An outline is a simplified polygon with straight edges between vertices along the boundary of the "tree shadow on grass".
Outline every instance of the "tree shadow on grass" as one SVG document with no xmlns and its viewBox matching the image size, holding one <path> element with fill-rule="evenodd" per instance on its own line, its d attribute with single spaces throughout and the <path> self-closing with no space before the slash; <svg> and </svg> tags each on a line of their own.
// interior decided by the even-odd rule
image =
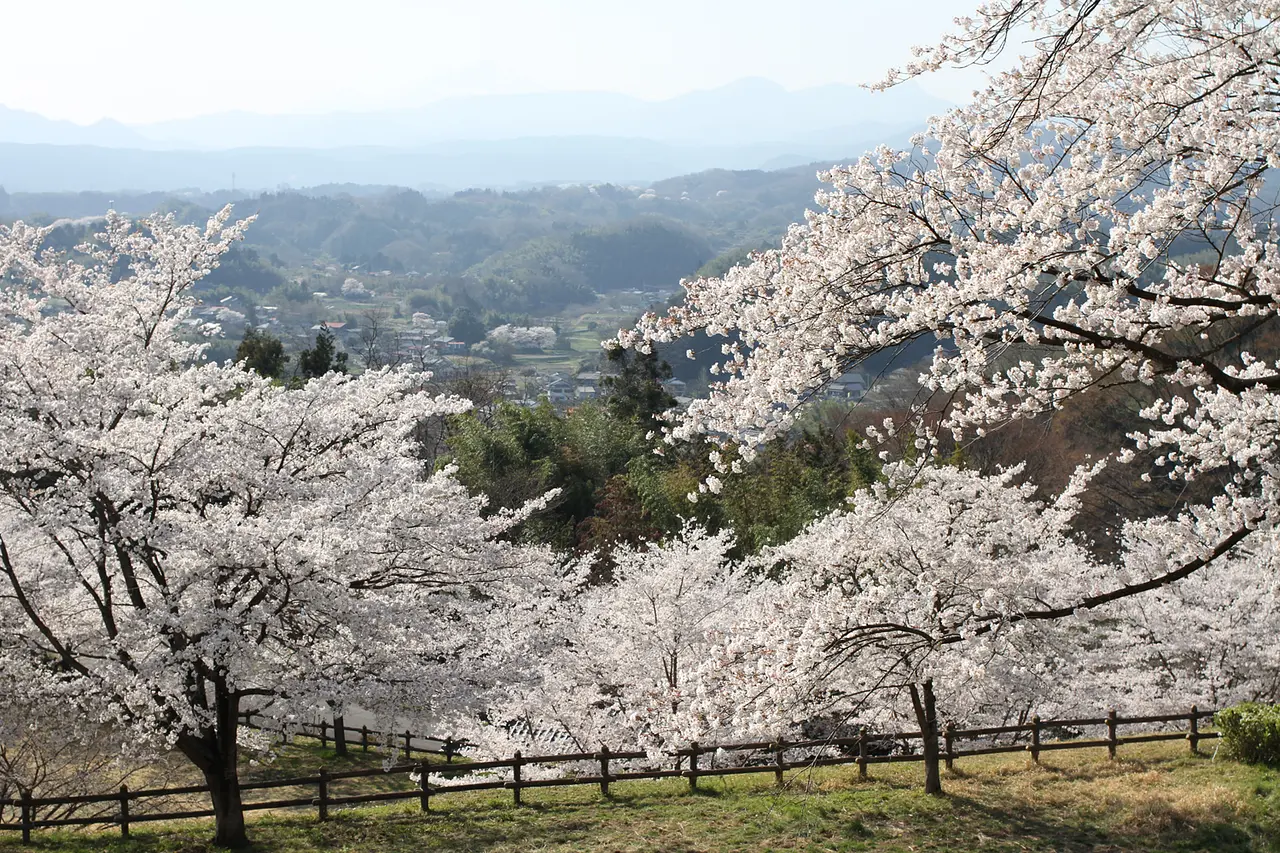
<svg viewBox="0 0 1280 853">
<path fill-rule="evenodd" d="M 1022 802 L 997 805 L 962 795 L 949 795 L 954 811 L 950 832 L 954 832 L 958 844 L 981 838 L 1019 850 L 1042 850 L 1057 853 L 1100 853 L 1114 851 L 1140 851 L 1144 853 L 1257 853 L 1277 848 L 1265 846 L 1268 830 L 1253 822 L 1235 816 L 1189 823 L 1173 804 L 1155 800 L 1145 803 L 1145 810 L 1117 828 L 1109 827 L 1106 821 L 1068 810 L 1055 817 L 1052 810 Z"/>
</svg>

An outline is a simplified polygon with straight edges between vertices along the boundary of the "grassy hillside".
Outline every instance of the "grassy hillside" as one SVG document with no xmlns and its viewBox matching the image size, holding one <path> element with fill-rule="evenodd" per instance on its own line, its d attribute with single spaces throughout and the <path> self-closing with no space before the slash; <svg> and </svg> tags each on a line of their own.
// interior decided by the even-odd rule
<svg viewBox="0 0 1280 853">
<path fill-rule="evenodd" d="M 703 781 L 705 789 L 693 795 L 682 782 L 617 783 L 608 802 L 592 787 L 528 791 L 524 808 L 513 808 L 507 795 L 461 794 L 434 800 L 430 816 L 408 806 L 343 810 L 324 825 L 305 815 L 258 816 L 250 826 L 258 851 L 471 851 L 481 853 L 597 851 L 687 853 L 726 853 L 730 851 L 931 851 L 957 853 L 1008 851 L 1145 851 L 1237 851 L 1280 851 L 1280 772 L 1187 755 L 1183 744 L 1156 744 L 1126 749 L 1115 763 L 1100 750 L 1053 754 L 1038 768 L 1020 757 L 970 758 L 944 777 L 948 796 L 934 799 L 919 792 L 919 767 L 902 765 L 875 766 L 871 781 L 858 783 L 853 768 L 790 775 L 785 789 L 775 789 L 768 774 Z M 128 843 L 110 834 L 37 833 L 34 850 L 133 853 L 207 851 L 208 824 L 195 823 L 140 827 Z M 294 756 L 287 761 L 291 772 L 313 760 Z M 0 840 L 0 850 L 20 848 L 13 837 Z"/>
</svg>

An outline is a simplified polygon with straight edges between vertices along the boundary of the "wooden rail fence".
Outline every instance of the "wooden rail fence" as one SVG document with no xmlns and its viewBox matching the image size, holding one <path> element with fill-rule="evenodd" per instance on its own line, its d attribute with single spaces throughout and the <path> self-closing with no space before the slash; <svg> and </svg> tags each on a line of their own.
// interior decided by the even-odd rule
<svg viewBox="0 0 1280 853">
<path fill-rule="evenodd" d="M 673 767 L 616 771 L 614 762 L 641 761 L 652 757 L 641 751 L 614 752 L 604 745 L 599 751 L 530 756 L 515 752 L 512 758 L 453 765 L 425 761 L 400 763 L 387 769 L 377 768 L 329 773 L 323 768 L 315 775 L 240 784 L 243 792 L 294 788 L 289 797 L 243 802 L 245 811 L 304 807 L 316 809 L 318 819 L 327 820 L 331 807 L 416 799 L 422 812 L 429 811 L 431 799 L 465 791 L 510 790 L 515 805 L 521 805 L 524 789 L 595 784 L 606 798 L 613 782 L 683 777 L 694 791 L 701 778 L 771 772 L 780 786 L 787 771 L 842 765 L 857 765 L 859 778 L 867 779 L 869 764 L 926 761 L 924 753 L 874 754 L 877 743 L 941 740 L 940 758 L 949 770 L 958 758 L 1023 751 L 1038 763 L 1041 752 L 1105 747 L 1113 760 L 1122 745 L 1185 739 L 1194 754 L 1200 741 L 1220 737 L 1217 731 L 1202 731 L 1199 723 L 1215 714 L 1192 707 L 1186 713 L 1121 717 L 1113 710 L 1097 718 L 1042 720 L 1036 715 L 1026 724 L 964 729 L 949 723 L 939 731 L 874 734 L 864 729 L 856 737 L 790 741 L 781 740 L 720 744 L 693 744 L 666 754 Z M 115 824 L 126 839 L 133 823 L 211 817 L 212 809 L 190 809 L 172 812 L 132 813 L 130 804 L 141 800 L 209 793 L 206 786 L 131 790 L 122 785 L 118 792 L 89 796 L 0 800 L 0 806 L 21 809 L 19 822 L 0 822 L 0 831 L 20 831 L 25 844 L 35 828 Z M 351 779 L 404 776 L 408 786 L 401 790 L 335 796 L 333 787 Z M 41 807 L 115 803 L 113 812 L 86 817 L 40 818 Z M 532 765 L 550 766 L 590 761 L 595 771 L 550 778 L 525 778 L 524 769 Z M 440 778 L 510 770 L 510 779 L 479 779 L 455 784 L 431 784 L 432 774 Z M 1045 732 L 1090 728 L 1103 729 L 1105 737 L 1044 740 Z M 1186 730 L 1147 732 L 1121 738 L 1120 727 L 1186 723 Z M 734 752 L 758 753 L 753 763 L 715 767 L 714 756 Z M 1005 736 L 1026 737 L 1026 742 L 959 747 L 960 742 Z M 374 732 L 353 728 L 362 734 L 365 750 Z M 808 751 L 812 754 L 788 760 L 787 752 Z M 325 739 L 329 730 L 321 724 L 316 738 Z M 443 751 L 417 750 L 421 752 L 453 756 Z M 706 755 L 714 757 L 710 765 L 700 762 Z"/>
<path fill-rule="evenodd" d="M 298 734 L 318 740 L 326 748 L 331 740 L 335 741 L 339 729 L 343 731 L 345 741 L 349 746 L 358 745 L 362 752 L 367 753 L 371 744 L 394 744 L 409 759 L 416 753 L 422 755 L 443 755 L 448 763 L 470 744 L 463 739 L 417 735 L 409 731 L 390 733 L 370 729 L 366 726 L 352 727 L 322 720 L 317 723 L 304 722 L 298 725 Z M 263 729 L 261 725 L 253 721 L 257 716 L 251 712 L 240 712 L 240 724 L 248 728 Z M 429 746 L 433 742 L 441 744 L 439 748 Z"/>
</svg>

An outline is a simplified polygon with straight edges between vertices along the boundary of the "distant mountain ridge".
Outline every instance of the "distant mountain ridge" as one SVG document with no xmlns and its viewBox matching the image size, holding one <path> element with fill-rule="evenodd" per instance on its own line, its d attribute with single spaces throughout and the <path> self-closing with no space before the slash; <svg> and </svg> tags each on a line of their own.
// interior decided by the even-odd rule
<svg viewBox="0 0 1280 853">
<path fill-rule="evenodd" d="M 511 188 L 572 183 L 646 184 L 663 177 L 717 168 L 738 169 L 779 168 L 812 161 L 836 162 L 850 152 L 860 152 L 882 142 L 902 140 L 912 128 L 874 127 L 868 135 L 839 142 L 705 145 L 677 145 L 644 139 L 596 137 L 554 137 L 442 142 L 411 149 L 360 147 L 336 149 L 248 148 L 219 151 L 172 151 L 86 146 L 0 144 L 0 185 L 10 192 L 163 191 L 178 188 L 259 190 L 338 183 L 399 185 L 422 189 Z"/>
<path fill-rule="evenodd" d="M 773 169 L 856 154 L 879 143 L 902 139 L 948 105 L 910 83 L 879 95 L 844 84 L 789 91 L 767 80 L 751 79 L 655 102 L 618 94 L 582 92 L 454 98 L 411 109 L 309 116 L 267 116 L 233 112 L 149 125 L 128 126 L 108 120 L 85 126 L 0 107 L 0 185 L 10 192 L 163 191 L 177 188 L 258 190 L 337 183 L 397 185 L 440 190 L 594 182 L 642 184 L 671 175 L 712 169 Z"/>
<path fill-rule="evenodd" d="M 217 149 L 253 146 L 334 148 L 369 145 L 408 147 L 453 140 L 498 140 L 524 137 L 573 136 L 640 138 L 676 144 L 755 144 L 804 140 L 821 132 L 849 126 L 923 124 L 925 117 L 951 106 L 910 83 L 885 93 L 872 93 L 857 87 L 839 84 L 789 91 L 768 80 L 753 78 L 660 101 L 650 101 L 615 93 L 573 92 L 452 98 L 409 109 L 310 116 L 266 116 L 243 113 L 226 113 L 186 120 L 138 126 L 132 129 L 152 141 L 187 148 Z"/>
<path fill-rule="evenodd" d="M 457 97 L 403 109 L 311 115 L 265 115 L 242 112 L 227 112 L 186 119 L 128 126 L 108 119 L 88 126 L 46 119 L 34 113 L 0 107 L 0 142 L 180 150 L 219 150 L 254 147 L 331 149 L 368 146 L 408 148 L 456 140 L 492 141 L 528 137 L 567 137 L 580 136 L 638 138 L 685 145 L 780 143 L 802 141 L 853 126 L 921 124 L 928 115 L 945 110 L 949 105 L 910 82 L 884 93 L 873 93 L 854 86 L 835 84 L 792 91 L 765 79 L 752 78 L 655 102 L 617 93 L 575 92 Z"/>
<path fill-rule="evenodd" d="M 144 147 L 155 144 L 151 139 L 121 123 L 111 120 L 102 120 L 90 125 L 81 125 L 68 121 L 52 120 L 33 112 L 13 109 L 0 105 L 0 142 L 26 144 L 67 145 L 88 145 L 118 147 Z"/>
</svg>

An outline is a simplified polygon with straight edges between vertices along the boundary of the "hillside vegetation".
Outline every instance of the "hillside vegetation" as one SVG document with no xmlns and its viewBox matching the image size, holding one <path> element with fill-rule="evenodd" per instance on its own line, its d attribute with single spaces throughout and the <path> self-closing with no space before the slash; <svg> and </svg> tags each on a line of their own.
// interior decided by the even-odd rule
<svg viewBox="0 0 1280 853">
<path fill-rule="evenodd" d="M 466 296 L 482 308 L 552 314 L 572 302 L 591 304 L 594 292 L 636 288 L 669 291 L 711 259 L 735 249 L 752 249 L 777 241 L 789 224 L 801 218 L 819 185 L 815 173 L 830 163 L 816 163 L 777 171 L 715 170 L 666 179 L 646 186 L 574 185 L 517 191 L 469 190 L 448 195 L 390 187 L 337 186 L 253 195 L 238 193 L 5 193 L 0 189 L 0 217 L 42 222 L 100 216 L 110 208 L 133 214 L 172 210 L 184 221 L 199 222 L 227 203 L 235 203 L 237 215 L 258 215 L 242 249 L 233 252 L 215 280 L 265 295 L 300 268 L 319 262 L 405 276 L 419 288 Z M 78 239 L 89 232 L 88 224 L 73 222 L 71 230 Z"/>
</svg>

